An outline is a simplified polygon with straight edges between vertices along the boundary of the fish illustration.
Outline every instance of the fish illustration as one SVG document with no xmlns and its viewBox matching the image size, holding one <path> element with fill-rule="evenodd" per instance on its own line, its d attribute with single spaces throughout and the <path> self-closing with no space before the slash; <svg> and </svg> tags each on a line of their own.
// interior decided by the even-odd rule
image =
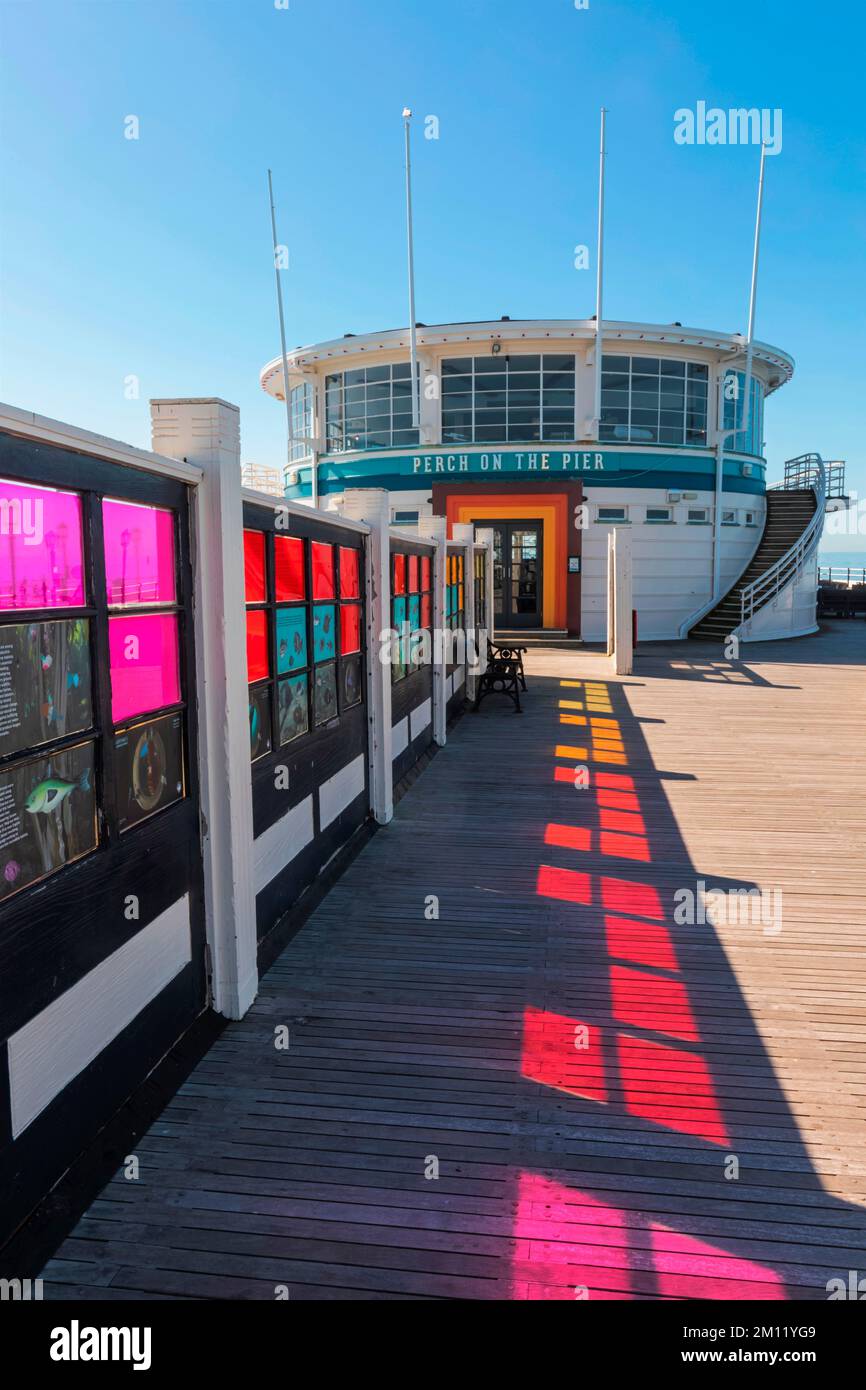
<svg viewBox="0 0 866 1390">
<path fill-rule="evenodd" d="M 71 782 L 56 778 L 47 778 L 36 785 L 25 801 L 25 809 L 32 814 L 42 813 L 46 814 L 59 808 L 63 801 L 77 788 L 86 791 L 90 791 L 90 770 L 86 768 L 78 782 Z"/>
</svg>

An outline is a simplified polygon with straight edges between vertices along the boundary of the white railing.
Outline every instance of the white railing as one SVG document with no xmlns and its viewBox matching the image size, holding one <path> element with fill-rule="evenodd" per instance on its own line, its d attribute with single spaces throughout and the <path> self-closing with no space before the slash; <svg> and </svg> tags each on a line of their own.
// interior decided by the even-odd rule
<svg viewBox="0 0 866 1390">
<path fill-rule="evenodd" d="M 790 548 L 771 568 L 742 590 L 740 597 L 741 610 L 740 625 L 744 624 L 798 576 L 818 545 L 824 528 L 827 487 L 827 476 L 824 462 L 818 454 L 808 454 L 786 462 L 784 481 L 771 486 L 770 490 L 800 491 L 813 490 L 816 504 L 815 511 L 808 525 Z"/>
</svg>

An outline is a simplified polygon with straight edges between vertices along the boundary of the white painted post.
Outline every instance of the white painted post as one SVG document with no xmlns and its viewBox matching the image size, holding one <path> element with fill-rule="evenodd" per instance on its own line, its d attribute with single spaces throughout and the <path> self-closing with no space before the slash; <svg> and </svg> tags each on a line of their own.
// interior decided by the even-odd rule
<svg viewBox="0 0 866 1390">
<path fill-rule="evenodd" d="M 216 398 L 151 400 L 153 451 L 197 465 L 204 475 L 194 494 L 192 510 L 196 669 L 198 706 L 199 768 L 207 937 L 211 959 L 211 988 L 213 1008 L 228 1018 L 241 1018 L 255 999 L 258 988 L 255 890 L 252 866 L 253 829 L 249 740 L 249 713 L 245 640 L 245 605 L 239 421 L 239 408 Z"/>
<path fill-rule="evenodd" d="M 368 738 L 371 813 L 379 824 L 387 824 L 393 818 L 392 675 L 390 662 L 382 660 L 382 634 L 391 629 L 390 518 L 390 494 L 383 488 L 349 488 L 344 493 L 343 517 L 367 524 L 370 529 L 367 545 L 366 590 L 366 647 Z"/>
<path fill-rule="evenodd" d="M 495 639 L 494 590 L 493 560 L 494 548 L 494 533 L 493 528 L 479 528 L 476 533 L 476 542 L 485 546 L 487 551 L 486 562 L 486 591 L 487 635 L 492 643 Z M 486 669 L 487 663 L 486 644 L 485 640 L 482 665 L 482 672 Z"/>
<path fill-rule="evenodd" d="M 434 516 L 421 516 L 418 523 L 419 537 L 435 542 L 433 562 L 433 730 L 435 743 L 443 747 L 446 742 L 447 704 L 446 688 L 445 615 L 446 565 L 447 553 L 447 522 L 445 518 Z"/>
<path fill-rule="evenodd" d="M 611 657 L 612 671 L 618 675 L 631 675 L 633 670 L 633 577 L 631 532 L 624 528 L 614 527 L 609 536 L 608 550 L 609 618 L 611 625 L 608 637 L 608 653 Z"/>
<path fill-rule="evenodd" d="M 465 675 L 466 681 L 465 694 L 468 699 L 474 700 L 476 679 L 478 674 L 470 659 L 473 654 L 469 648 L 470 636 L 474 643 L 475 620 L 474 615 L 474 525 L 470 523 L 453 523 L 452 528 L 452 540 L 462 546 L 464 562 L 464 629 L 466 637 Z"/>
</svg>

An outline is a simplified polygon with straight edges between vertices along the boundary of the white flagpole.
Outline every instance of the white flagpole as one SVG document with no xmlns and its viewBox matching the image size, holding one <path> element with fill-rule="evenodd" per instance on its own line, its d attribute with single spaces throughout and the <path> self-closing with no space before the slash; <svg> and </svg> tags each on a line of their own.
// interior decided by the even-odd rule
<svg viewBox="0 0 866 1390">
<path fill-rule="evenodd" d="M 597 440 L 600 436 L 602 369 L 603 327 L 602 321 L 603 305 L 603 265 L 604 231 L 605 166 L 606 154 L 606 110 L 602 107 L 601 112 L 600 139 L 598 212 L 597 267 L 595 356 L 594 436 Z"/>
<path fill-rule="evenodd" d="M 757 285 L 762 217 L 766 148 L 766 144 L 762 142 L 760 164 L 758 195 L 751 282 L 745 379 L 745 398 L 742 421 L 742 428 L 744 449 L 748 447 L 751 407 L 751 388 Z"/>
<path fill-rule="evenodd" d="M 287 461 L 290 471 L 293 466 L 293 455 L 294 437 L 288 362 L 285 331 L 282 291 L 278 261 L 278 246 L 272 178 L 272 173 L 269 168 L 268 173 L 269 196 L 272 228 L 274 266 L 276 285 L 284 379 L 284 388 L 287 423 Z M 311 478 L 311 501 L 313 507 L 318 507 L 317 484 L 317 468 L 314 454 Z"/>
<path fill-rule="evenodd" d="M 412 388 L 412 428 L 418 431 L 420 415 L 418 393 L 417 344 L 415 298 L 414 253 L 411 176 L 410 125 L 412 114 L 411 108 L 406 107 L 403 111 L 405 142 L 405 170 L 406 192 L 408 274 L 411 376 Z"/>
</svg>

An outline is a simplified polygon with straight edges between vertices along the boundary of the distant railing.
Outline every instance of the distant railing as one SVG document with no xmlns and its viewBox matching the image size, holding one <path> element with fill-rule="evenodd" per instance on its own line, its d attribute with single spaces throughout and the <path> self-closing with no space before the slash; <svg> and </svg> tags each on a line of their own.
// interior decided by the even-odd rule
<svg viewBox="0 0 866 1390">
<path fill-rule="evenodd" d="M 823 582 L 849 585 L 866 583 L 866 565 L 859 566 L 819 566 L 818 574 L 819 582 Z"/>
<path fill-rule="evenodd" d="M 827 492 L 827 472 L 823 461 L 818 454 L 807 454 L 786 462 L 783 483 L 772 485 L 771 490 L 802 491 L 811 490 L 815 496 L 815 511 L 808 525 L 792 546 L 771 568 L 742 590 L 740 624 L 743 624 L 781 592 L 784 587 L 797 577 L 815 550 L 823 533 Z"/>
</svg>

